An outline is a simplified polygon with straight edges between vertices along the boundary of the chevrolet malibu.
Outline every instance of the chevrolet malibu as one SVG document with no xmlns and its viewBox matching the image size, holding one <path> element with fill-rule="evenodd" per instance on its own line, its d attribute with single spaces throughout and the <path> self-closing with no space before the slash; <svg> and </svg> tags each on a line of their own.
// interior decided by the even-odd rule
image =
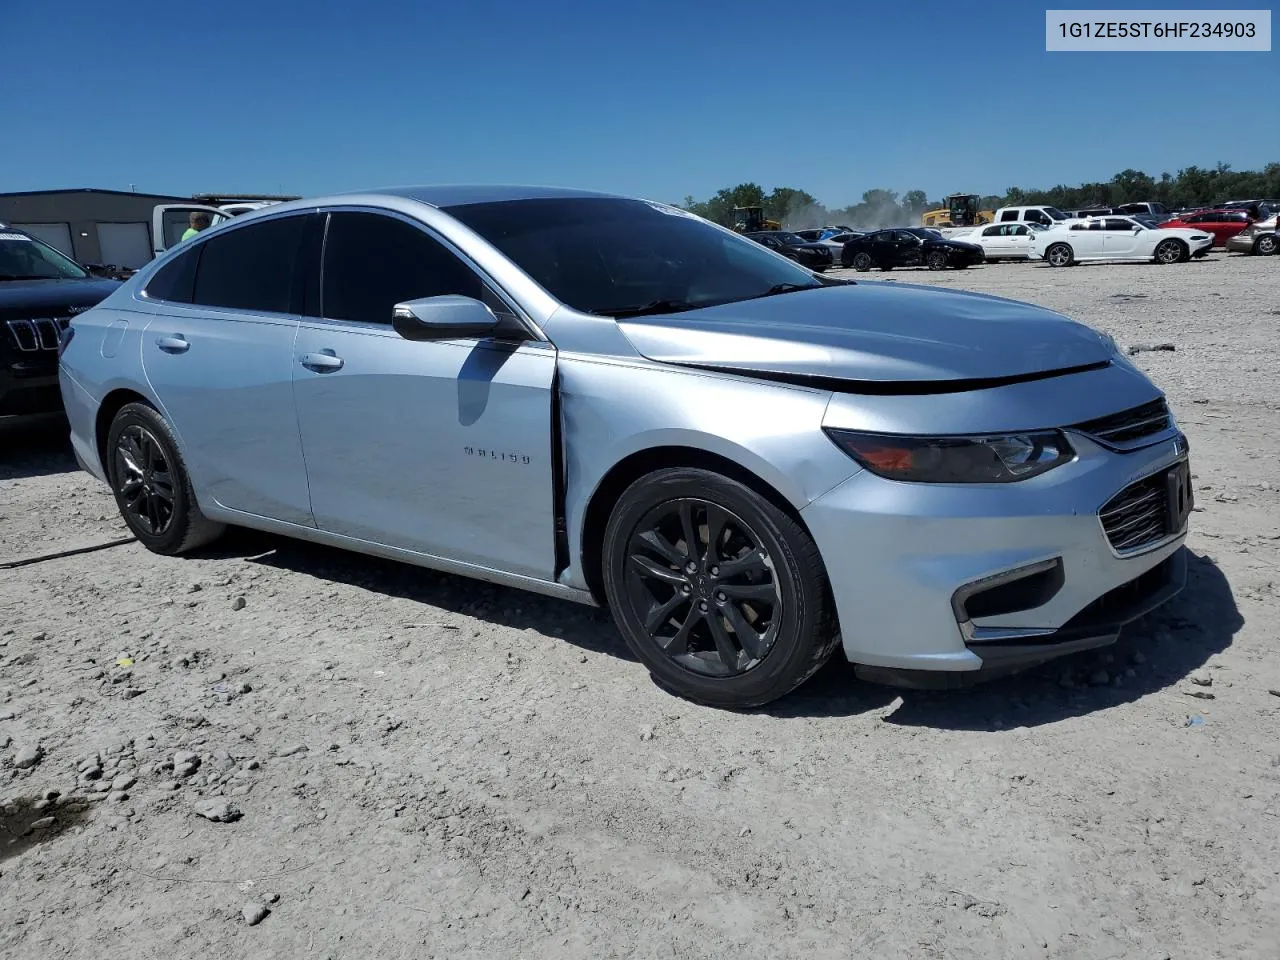
<svg viewBox="0 0 1280 960">
<path fill-rule="evenodd" d="M 150 263 L 97 307 L 75 318 L 61 343 L 60 384 L 80 465 L 111 487 L 123 517 L 144 547 L 170 556 L 210 543 L 228 524 L 251 527 L 608 608 L 630 648 L 664 689 L 702 703 L 735 709 L 763 704 L 793 691 L 839 648 L 863 677 L 896 684 L 945 686 L 1007 672 L 1113 641 L 1124 626 L 1181 588 L 1191 496 L 1186 442 L 1161 392 L 1100 333 L 1053 312 L 1001 298 L 901 284 L 825 278 L 725 229 L 661 202 L 546 188 L 447 187 L 406 189 L 283 203 L 218 225 Z"/>
</svg>

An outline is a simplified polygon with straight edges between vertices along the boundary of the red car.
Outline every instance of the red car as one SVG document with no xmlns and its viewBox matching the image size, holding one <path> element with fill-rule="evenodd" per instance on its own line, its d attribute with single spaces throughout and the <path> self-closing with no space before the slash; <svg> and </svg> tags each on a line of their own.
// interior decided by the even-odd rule
<svg viewBox="0 0 1280 960">
<path fill-rule="evenodd" d="M 1186 228 L 1202 230 L 1213 235 L 1215 247 L 1223 247 L 1230 238 L 1244 230 L 1250 223 L 1247 212 L 1241 210 L 1203 210 L 1178 217 L 1160 224 L 1161 228 Z"/>
</svg>

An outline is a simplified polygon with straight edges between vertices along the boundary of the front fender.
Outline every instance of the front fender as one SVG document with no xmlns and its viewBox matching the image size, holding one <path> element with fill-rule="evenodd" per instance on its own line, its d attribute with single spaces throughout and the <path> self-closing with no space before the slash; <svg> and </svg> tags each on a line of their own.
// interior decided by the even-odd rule
<svg viewBox="0 0 1280 960">
<path fill-rule="evenodd" d="M 613 469 L 632 455 L 657 448 L 683 448 L 719 456 L 752 473 L 770 486 L 798 510 L 858 471 L 858 466 L 822 433 L 821 425 L 831 392 L 681 369 L 645 361 L 633 363 L 603 362 L 566 358 L 560 365 L 560 405 L 564 441 L 564 514 L 570 554 L 562 581 L 581 588 L 587 587 L 582 558 L 587 508 Z"/>
</svg>

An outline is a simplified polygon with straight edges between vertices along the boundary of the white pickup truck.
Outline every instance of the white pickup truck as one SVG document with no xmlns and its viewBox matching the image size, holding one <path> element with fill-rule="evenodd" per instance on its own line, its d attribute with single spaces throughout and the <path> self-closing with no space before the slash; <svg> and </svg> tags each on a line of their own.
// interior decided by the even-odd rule
<svg viewBox="0 0 1280 960">
<path fill-rule="evenodd" d="M 153 210 L 152 232 L 153 244 L 153 255 L 157 256 L 181 242 L 182 236 L 191 225 L 190 218 L 193 213 L 206 213 L 210 218 L 210 226 L 214 226 L 241 214 L 280 202 L 285 198 L 238 198 L 225 200 L 218 198 L 209 203 L 181 203 L 157 205 Z"/>
</svg>

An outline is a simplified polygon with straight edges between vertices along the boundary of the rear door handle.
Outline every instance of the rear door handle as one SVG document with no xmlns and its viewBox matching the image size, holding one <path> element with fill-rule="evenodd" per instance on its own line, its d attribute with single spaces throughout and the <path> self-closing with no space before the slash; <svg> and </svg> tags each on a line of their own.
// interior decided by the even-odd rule
<svg viewBox="0 0 1280 960">
<path fill-rule="evenodd" d="M 186 352 L 189 349 L 190 345 L 183 335 L 179 334 L 161 337 L 156 340 L 156 344 L 162 351 L 173 354 L 178 354 Z"/>
<path fill-rule="evenodd" d="M 327 372 L 340 370 L 345 362 L 335 355 L 334 351 L 327 349 L 316 353 L 308 353 L 301 356 L 300 361 L 303 366 L 316 372 Z"/>
</svg>

